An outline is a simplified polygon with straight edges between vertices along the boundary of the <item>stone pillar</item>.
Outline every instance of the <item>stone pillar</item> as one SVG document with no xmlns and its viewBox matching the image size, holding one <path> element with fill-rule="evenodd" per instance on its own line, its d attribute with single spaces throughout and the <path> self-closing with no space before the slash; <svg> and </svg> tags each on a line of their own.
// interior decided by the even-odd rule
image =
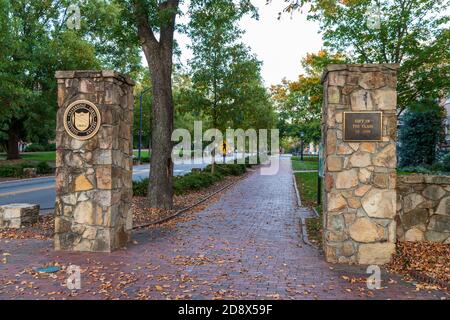
<svg viewBox="0 0 450 320">
<path fill-rule="evenodd" d="M 55 235 L 54 244 L 56 250 L 107 252 L 124 247 L 130 239 L 132 227 L 132 212 L 131 208 L 132 192 L 132 156 L 133 152 L 132 135 L 133 111 L 133 90 L 134 82 L 124 75 L 111 71 L 57 71 L 56 76 L 58 84 L 58 102 L 56 140 L 56 192 L 55 215 Z"/>
<path fill-rule="evenodd" d="M 395 250 L 396 225 L 394 220 L 396 213 L 396 99 L 397 65 L 387 64 L 371 65 L 329 65 L 323 74 L 324 94 L 322 133 L 325 160 L 324 185 L 325 192 L 323 205 L 324 229 L 324 248 L 326 260 L 333 263 L 382 264 L 389 262 Z"/>
</svg>

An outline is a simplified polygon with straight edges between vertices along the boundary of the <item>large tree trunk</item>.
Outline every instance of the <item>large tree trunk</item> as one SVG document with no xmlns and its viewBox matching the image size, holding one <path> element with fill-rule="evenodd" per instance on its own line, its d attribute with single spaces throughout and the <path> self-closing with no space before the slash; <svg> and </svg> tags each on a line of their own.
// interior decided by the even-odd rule
<svg viewBox="0 0 450 320">
<path fill-rule="evenodd" d="M 150 180 L 148 196 L 151 207 L 171 209 L 173 205 L 173 164 L 171 156 L 172 150 L 172 144 L 171 137 L 173 129 L 173 102 L 171 77 L 172 67 L 172 55 L 161 58 L 162 63 L 157 63 L 153 60 L 150 64 L 151 75 L 153 91 L 152 124 L 152 152 L 151 161 Z M 168 53 L 162 52 L 163 56 Z"/>
<path fill-rule="evenodd" d="M 13 120 L 10 127 L 8 131 L 8 137 L 7 154 L 7 158 L 8 160 L 12 160 L 19 159 L 19 149 L 18 144 L 20 140 L 20 124 L 17 120 Z"/>
<path fill-rule="evenodd" d="M 152 144 L 151 165 L 148 198 L 150 206 L 157 208 L 171 209 L 173 205 L 173 164 L 171 156 L 172 148 L 173 115 L 172 76 L 172 65 L 173 45 L 175 26 L 175 20 L 179 3 L 179 0 L 169 0 L 161 2 L 156 9 L 162 15 L 161 24 L 159 29 L 160 37 L 158 42 L 149 23 L 149 8 L 144 1 L 134 0 L 134 8 L 139 38 L 149 66 L 152 83 L 153 96 L 152 115 Z"/>
</svg>

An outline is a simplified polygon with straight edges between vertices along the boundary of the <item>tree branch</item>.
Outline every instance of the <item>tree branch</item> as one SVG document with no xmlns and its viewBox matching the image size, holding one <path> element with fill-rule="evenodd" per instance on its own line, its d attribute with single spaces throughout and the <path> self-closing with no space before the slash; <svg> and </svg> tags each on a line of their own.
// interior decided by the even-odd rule
<svg viewBox="0 0 450 320">
<path fill-rule="evenodd" d="M 178 8 L 179 4 L 179 0 L 168 0 L 161 3 L 158 11 L 170 11 L 170 14 L 167 15 L 168 19 L 161 22 L 161 31 L 160 42 L 165 48 L 172 47 L 174 37 L 175 23 Z"/>
<path fill-rule="evenodd" d="M 149 24 L 148 8 L 144 4 L 142 0 L 134 0 L 133 3 L 134 10 L 134 14 L 136 21 L 138 29 L 138 33 L 141 45 L 147 44 L 154 47 L 159 45 L 159 43 L 155 36 L 153 31 Z"/>
</svg>

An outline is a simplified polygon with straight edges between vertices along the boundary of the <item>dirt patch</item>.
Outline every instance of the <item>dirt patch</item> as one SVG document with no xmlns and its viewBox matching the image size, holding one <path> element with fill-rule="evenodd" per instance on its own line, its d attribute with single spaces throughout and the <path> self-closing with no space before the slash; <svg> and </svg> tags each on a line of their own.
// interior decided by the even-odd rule
<svg viewBox="0 0 450 320">
<path fill-rule="evenodd" d="M 315 217 L 313 218 L 306 218 L 305 220 L 308 237 L 308 240 L 313 244 L 319 247 L 322 247 L 322 235 L 323 231 L 322 224 L 322 219 L 319 217 Z"/>
</svg>

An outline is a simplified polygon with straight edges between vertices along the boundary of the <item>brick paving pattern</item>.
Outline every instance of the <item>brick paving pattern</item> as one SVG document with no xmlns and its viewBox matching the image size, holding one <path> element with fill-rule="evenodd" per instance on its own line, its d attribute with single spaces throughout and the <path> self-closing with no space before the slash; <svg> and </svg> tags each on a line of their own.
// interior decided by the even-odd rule
<svg viewBox="0 0 450 320">
<path fill-rule="evenodd" d="M 0 267 L 0 299 L 234 299 L 439 299 L 446 294 L 438 291 L 416 291 L 414 285 L 405 282 L 397 276 L 382 271 L 383 290 L 367 290 L 365 282 L 367 275 L 364 267 L 326 264 L 320 251 L 303 243 L 301 237 L 300 216 L 310 214 L 307 209 L 297 207 L 289 158 L 282 158 L 280 170 L 276 176 L 262 176 L 257 171 L 221 196 L 219 200 L 201 212 L 194 213 L 166 225 L 138 231 L 133 234 L 134 243 L 126 250 L 120 250 L 109 254 L 54 252 L 51 241 L 0 239 Z M 81 290 L 71 291 L 65 287 L 66 272 L 62 271 L 50 276 L 38 275 L 30 270 L 48 263 L 57 263 L 64 267 L 73 264 L 81 267 Z"/>
</svg>

